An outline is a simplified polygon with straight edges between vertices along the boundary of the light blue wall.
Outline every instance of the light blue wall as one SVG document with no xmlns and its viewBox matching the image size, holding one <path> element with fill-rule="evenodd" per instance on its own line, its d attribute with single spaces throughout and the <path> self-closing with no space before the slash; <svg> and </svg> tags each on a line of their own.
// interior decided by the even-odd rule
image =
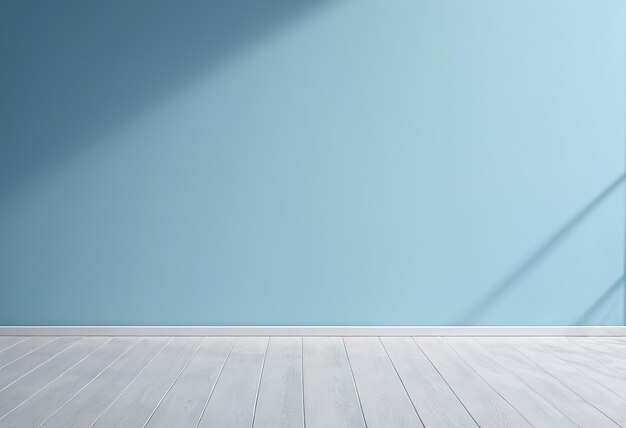
<svg viewBox="0 0 626 428">
<path fill-rule="evenodd" d="M 0 12 L 0 325 L 73 324 L 445 325 L 452 324 L 519 325 L 624 324 L 625 86 L 626 3 L 618 0 L 334 1 L 56 1 L 2 1 Z"/>
</svg>

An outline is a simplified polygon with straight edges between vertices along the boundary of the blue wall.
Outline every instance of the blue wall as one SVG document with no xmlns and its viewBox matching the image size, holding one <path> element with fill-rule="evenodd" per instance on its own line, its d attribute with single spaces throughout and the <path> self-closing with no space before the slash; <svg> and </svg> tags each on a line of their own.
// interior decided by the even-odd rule
<svg viewBox="0 0 626 428">
<path fill-rule="evenodd" d="M 447 325 L 451 324 L 520 325 L 624 324 L 625 84 L 626 3 L 617 0 L 337 1 L 57 1 L 3 1 L 0 7 L 0 325 L 73 324 Z"/>
</svg>

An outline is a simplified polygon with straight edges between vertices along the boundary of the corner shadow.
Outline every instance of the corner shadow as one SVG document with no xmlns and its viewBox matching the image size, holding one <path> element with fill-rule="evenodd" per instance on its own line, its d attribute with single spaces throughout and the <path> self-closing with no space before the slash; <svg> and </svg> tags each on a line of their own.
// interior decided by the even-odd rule
<svg viewBox="0 0 626 428">
<path fill-rule="evenodd" d="M 494 287 L 492 291 L 461 316 L 454 320 L 451 325 L 472 325 L 478 318 L 480 314 L 492 306 L 500 299 L 519 283 L 520 280 L 544 257 L 559 244 L 562 239 L 575 229 L 577 225 L 591 213 L 599 204 L 620 187 L 620 186 L 626 179 L 626 173 L 623 173 L 617 178 L 604 190 L 592 200 L 544 243 L 528 257 L 502 281 Z"/>
<path fill-rule="evenodd" d="M 327 2 L 327 0 L 187 0 L 183 1 L 169 0 L 61 0 L 57 1 L 0 1 L 0 129 L 0 201 L 28 179 L 84 146 L 91 144 L 100 135 L 133 119 L 134 115 L 153 104 L 199 74 L 205 74 L 231 55 L 256 42 L 280 26 Z"/>
</svg>

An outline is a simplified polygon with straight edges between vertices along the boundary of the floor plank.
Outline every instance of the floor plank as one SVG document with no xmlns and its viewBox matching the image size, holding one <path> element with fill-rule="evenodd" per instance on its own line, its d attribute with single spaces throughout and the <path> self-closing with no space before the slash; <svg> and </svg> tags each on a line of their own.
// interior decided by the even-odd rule
<svg viewBox="0 0 626 428">
<path fill-rule="evenodd" d="M 562 413 L 526 384 L 519 381 L 514 372 L 517 368 L 513 366 L 506 367 L 501 364 L 470 338 L 458 338 L 445 338 L 444 341 L 449 344 L 470 367 L 510 404 L 514 407 L 534 426 L 566 427 L 574 428 L 575 424 Z"/>
<path fill-rule="evenodd" d="M 202 342 L 202 337 L 175 337 L 145 368 L 141 373 L 98 419 L 93 426 L 102 428 L 117 427 L 143 427 L 159 404 L 161 400 L 174 383 Z"/>
<path fill-rule="evenodd" d="M 0 391 L 15 381 L 46 362 L 52 358 L 80 341 L 80 337 L 60 337 L 51 341 L 35 351 L 4 366 L 0 371 Z"/>
<path fill-rule="evenodd" d="M 54 337 L 31 337 L 12 346 L 0 352 L 0 369 L 12 363 L 17 360 L 26 356 L 55 339 Z"/>
<path fill-rule="evenodd" d="M 410 337 L 381 337 L 382 342 L 425 426 L 448 427 L 468 427 L 477 426 L 475 422 L 449 386 L 440 375 L 421 350 Z"/>
<path fill-rule="evenodd" d="M 6 349 L 15 345 L 16 344 L 28 339 L 28 337 L 18 336 L 0 336 L 0 352 Z"/>
<path fill-rule="evenodd" d="M 271 337 L 269 343 L 257 402 L 254 428 L 297 428 L 304 427 L 304 417 L 302 379 L 302 338 L 296 337 Z"/>
<path fill-rule="evenodd" d="M 566 385 L 588 402 L 601 411 L 619 425 L 626 426 L 626 412 L 623 411 L 626 407 L 626 402 L 613 392 L 591 378 L 585 375 L 553 354 L 548 350 L 530 338 L 506 338 L 505 340 L 528 358 L 543 368 L 562 383 Z"/>
<path fill-rule="evenodd" d="M 234 344 L 236 338 L 226 337 L 210 337 L 204 339 L 198 350 L 157 408 L 147 423 L 146 427 L 196 427 L 201 417 L 208 399 L 217 381 L 228 355 Z"/>
<path fill-rule="evenodd" d="M 423 338 L 413 338 L 418 345 L 452 388 L 474 418 L 481 427 L 530 427 L 531 425 L 521 414 L 496 392 L 461 359 L 450 346 L 445 343 L 439 338 Z"/>
<path fill-rule="evenodd" d="M 622 349 L 610 345 L 610 344 L 603 341 L 598 341 L 588 337 L 578 337 L 574 338 L 566 338 L 570 341 L 585 351 L 583 351 L 599 362 L 613 369 L 626 374 L 626 347 Z"/>
<path fill-rule="evenodd" d="M 256 400 L 264 364 L 269 339 L 265 337 L 239 337 L 224 367 L 221 375 L 209 400 L 203 416 L 198 427 L 219 427 L 224 428 L 251 427 L 254 421 Z"/>
<path fill-rule="evenodd" d="M 344 340 L 349 360 L 352 370 L 367 426 L 372 428 L 393 426 L 394 427 L 424 427 L 405 389 L 379 339 L 375 337 L 346 337 Z"/>
<path fill-rule="evenodd" d="M 56 411 L 42 426 L 49 428 L 90 427 L 107 407 L 140 372 L 165 345 L 170 339 L 157 337 L 140 339 L 136 345 L 97 376 L 83 389 Z"/>
<path fill-rule="evenodd" d="M 612 347 L 623 355 L 626 355 L 626 337 L 589 337 L 589 339 L 599 343 L 605 344 L 606 345 Z"/>
<path fill-rule="evenodd" d="M 305 337 L 303 347 L 303 376 L 305 419 L 307 428 L 314 428 L 365 427 L 365 423 L 342 339 L 338 337 Z"/>
<path fill-rule="evenodd" d="M 100 348 L 49 384 L 29 398 L 22 404 L 0 419 L 0 426 L 21 427 L 37 427 L 49 418 L 52 414 L 96 377 L 101 372 L 123 355 L 137 343 L 137 339 L 129 338 L 115 338 Z"/>
<path fill-rule="evenodd" d="M 599 348 L 613 355 L 614 359 L 612 363 L 613 367 L 617 367 L 621 370 L 626 370 L 626 337 L 588 337 L 586 343 L 595 349 Z"/>
<path fill-rule="evenodd" d="M 519 381 L 525 383 L 564 414 L 577 425 L 583 427 L 616 428 L 618 425 L 549 373 L 541 367 L 513 348 L 500 338 L 474 338 L 473 340 L 477 343 L 505 367 L 511 368 L 513 373 L 518 377 Z"/>
<path fill-rule="evenodd" d="M 601 358 L 597 358 L 597 348 L 595 353 L 587 352 L 583 352 L 585 349 L 578 345 L 573 341 L 569 341 L 564 338 L 553 338 L 550 341 L 542 340 L 546 338 L 535 338 L 536 342 L 547 348 L 551 352 L 577 369 L 582 373 L 592 378 L 606 387 L 618 395 L 623 399 L 626 399 L 626 372 L 611 367 L 603 363 Z"/>
<path fill-rule="evenodd" d="M 72 347 L 64 351 L 34 370 L 10 384 L 0 391 L 0 427 L 1 425 L 1 418 L 51 382 L 95 351 L 112 339 L 104 337 L 92 337 L 90 338 L 85 338 Z"/>
<path fill-rule="evenodd" d="M 0 337 L 0 427 L 206 427 L 309 427 L 452 427 L 572 427 L 615 428 L 626 423 L 626 338 L 568 337 L 449 337 L 443 338 L 371 337 L 157 337 L 145 338 L 123 337 Z"/>
</svg>

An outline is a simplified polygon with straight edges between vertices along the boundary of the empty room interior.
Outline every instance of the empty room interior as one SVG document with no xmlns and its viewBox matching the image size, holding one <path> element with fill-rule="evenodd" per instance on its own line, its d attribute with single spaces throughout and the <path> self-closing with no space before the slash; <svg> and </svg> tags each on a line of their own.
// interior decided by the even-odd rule
<svg viewBox="0 0 626 428">
<path fill-rule="evenodd" d="M 626 2 L 617 0 L 0 0 L 0 427 L 261 428 L 626 427 Z"/>
</svg>

